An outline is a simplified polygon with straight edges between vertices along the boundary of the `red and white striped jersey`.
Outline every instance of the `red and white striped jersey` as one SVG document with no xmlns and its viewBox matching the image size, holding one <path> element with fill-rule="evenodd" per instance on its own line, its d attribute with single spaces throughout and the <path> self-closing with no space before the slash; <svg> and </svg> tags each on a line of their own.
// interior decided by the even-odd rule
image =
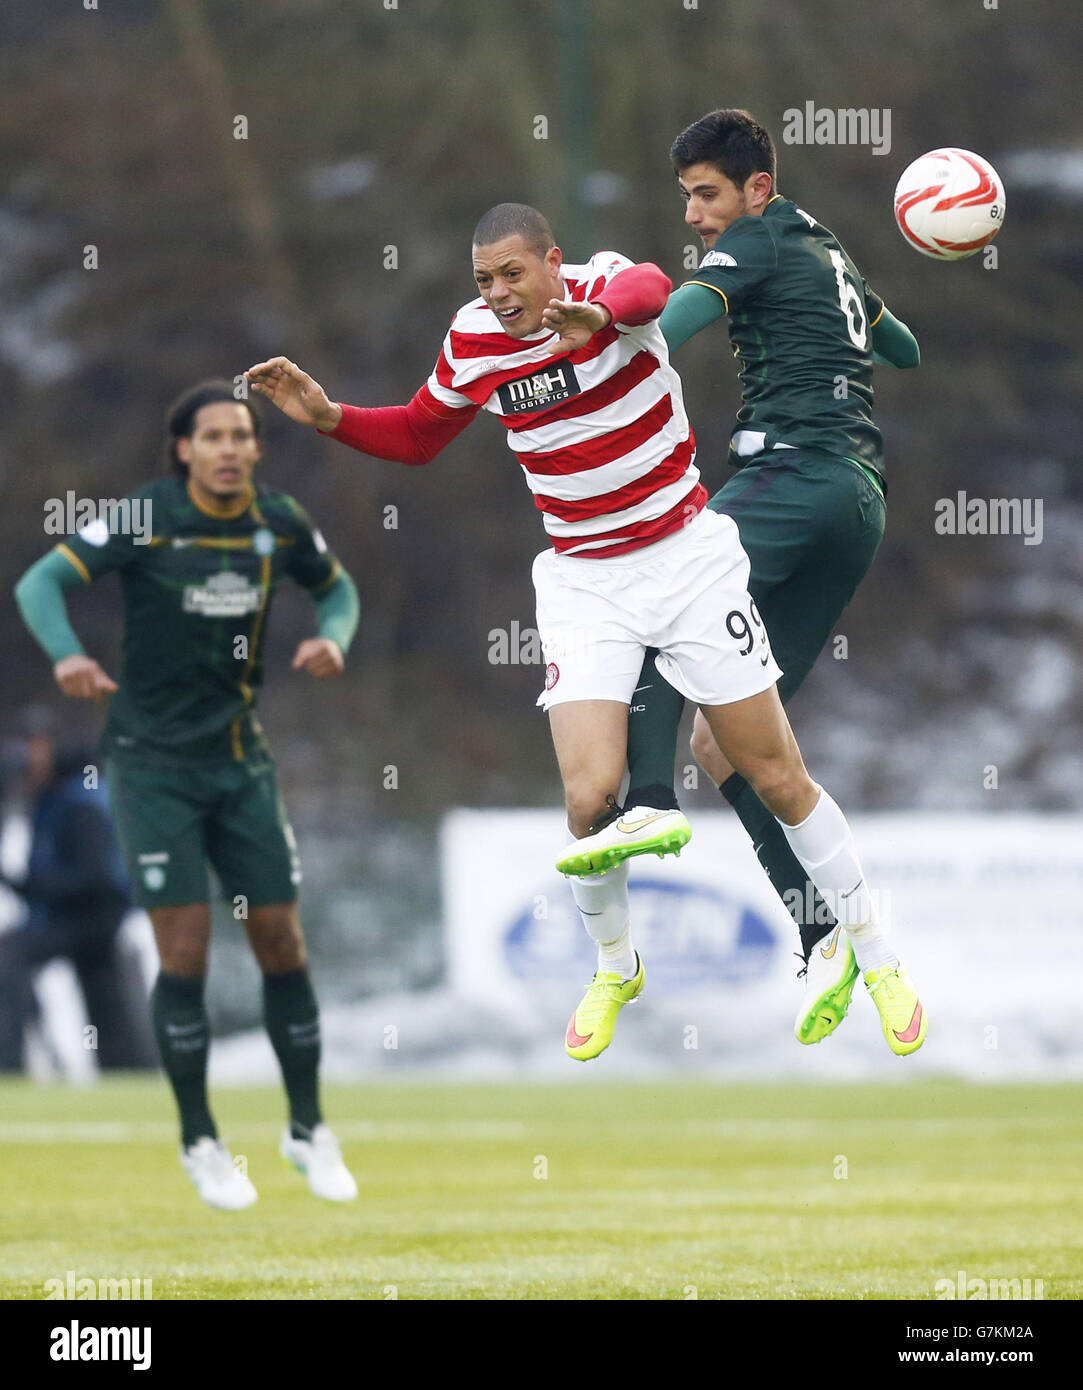
<svg viewBox="0 0 1083 1390">
<path fill-rule="evenodd" d="M 553 357 L 547 346 L 557 335 L 545 329 L 517 341 L 501 331 L 498 318 L 479 297 L 457 311 L 426 389 L 447 412 L 479 406 L 501 419 L 557 552 L 589 557 L 618 556 L 676 532 L 701 510 L 707 498 L 694 462 L 695 443 L 684 408 L 680 379 L 669 363 L 668 349 L 656 318 L 643 325 L 611 324 L 574 353 Z M 586 265 L 561 267 L 567 297 L 578 301 L 594 299 L 611 279 L 634 264 L 618 253 L 597 252 Z"/>
</svg>

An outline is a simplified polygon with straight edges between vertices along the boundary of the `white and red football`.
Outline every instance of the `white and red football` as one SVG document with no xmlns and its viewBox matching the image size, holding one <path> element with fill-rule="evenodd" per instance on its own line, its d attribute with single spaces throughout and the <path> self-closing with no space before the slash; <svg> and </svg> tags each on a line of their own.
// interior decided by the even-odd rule
<svg viewBox="0 0 1083 1390">
<path fill-rule="evenodd" d="M 899 179 L 894 196 L 894 215 L 899 228 L 910 245 L 923 254 L 937 259 L 956 260 L 970 256 L 989 243 L 1004 224 L 1005 192 L 997 172 L 987 160 L 972 152 L 957 148 L 943 148 L 929 152 L 910 164 Z"/>
</svg>

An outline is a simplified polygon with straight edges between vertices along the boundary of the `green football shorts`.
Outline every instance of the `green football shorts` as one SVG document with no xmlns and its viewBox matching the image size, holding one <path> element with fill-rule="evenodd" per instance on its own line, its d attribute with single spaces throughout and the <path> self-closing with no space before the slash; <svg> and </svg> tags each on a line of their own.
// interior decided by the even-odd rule
<svg viewBox="0 0 1083 1390">
<path fill-rule="evenodd" d="M 866 470 L 851 461 L 811 449 L 780 449 L 761 455 L 740 470 L 711 498 L 708 506 L 733 518 L 750 561 L 749 589 L 767 629 L 774 654 L 784 673 L 777 686 L 784 704 L 805 679 L 874 558 L 884 532 L 886 511 L 883 495 Z"/>
<path fill-rule="evenodd" d="M 112 808 L 125 853 L 135 899 L 145 909 L 210 901 L 207 863 L 213 867 L 227 901 L 243 895 L 249 907 L 290 902 L 297 897 L 302 872 L 296 842 L 277 784 L 274 763 L 268 757 L 239 762 L 168 764 L 114 755 L 105 762 Z"/>
</svg>

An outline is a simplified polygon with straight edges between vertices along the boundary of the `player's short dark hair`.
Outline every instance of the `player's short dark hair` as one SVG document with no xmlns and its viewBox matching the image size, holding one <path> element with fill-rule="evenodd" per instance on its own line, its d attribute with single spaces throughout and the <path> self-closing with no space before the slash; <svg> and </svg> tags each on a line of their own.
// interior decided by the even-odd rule
<svg viewBox="0 0 1083 1390">
<path fill-rule="evenodd" d="M 715 168 L 740 188 L 756 173 L 767 172 L 776 181 L 776 151 L 771 136 L 745 109 L 724 108 L 710 112 L 685 129 L 674 141 L 670 150 L 670 158 L 675 171 L 679 176 L 686 168 L 699 163 L 707 163 Z"/>
<path fill-rule="evenodd" d="M 542 214 L 531 206 L 517 203 L 500 203 L 485 213 L 477 225 L 471 242 L 474 247 L 487 246 L 511 236 L 518 235 L 522 237 L 528 249 L 542 259 L 556 243 L 550 224 Z"/>
<path fill-rule="evenodd" d="M 187 390 L 171 403 L 166 412 L 165 462 L 167 470 L 171 470 L 181 476 L 187 476 L 188 466 L 177 455 L 176 442 L 182 438 L 190 438 L 194 430 L 196 417 L 200 409 L 209 404 L 223 403 L 244 405 L 249 411 L 254 435 L 259 438 L 262 427 L 261 416 L 253 401 L 245 397 L 238 398 L 234 384 L 223 379 L 199 382 Z"/>
</svg>

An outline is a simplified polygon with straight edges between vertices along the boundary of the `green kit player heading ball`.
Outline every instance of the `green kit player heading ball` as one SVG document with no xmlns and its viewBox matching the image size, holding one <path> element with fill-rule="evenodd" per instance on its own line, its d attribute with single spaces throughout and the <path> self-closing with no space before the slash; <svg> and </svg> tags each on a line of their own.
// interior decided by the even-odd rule
<svg viewBox="0 0 1083 1390">
<path fill-rule="evenodd" d="M 726 317 L 743 396 L 731 437 L 728 462 L 738 471 L 707 504 L 734 519 L 750 563 L 750 589 L 783 672 L 778 689 L 784 703 L 799 689 L 876 554 L 884 530 L 886 485 L 881 436 L 872 415 L 874 360 L 905 368 L 919 365 L 918 345 L 909 330 L 888 312 L 833 233 L 776 189 L 776 154 L 770 135 L 747 111 L 722 108 L 696 121 L 674 141 L 669 155 L 687 206 L 685 218 L 706 250 L 693 277 L 672 294 L 659 322 L 671 350 Z M 697 716 L 692 748 L 750 834 L 761 864 L 800 928 L 807 989 L 794 1026 L 799 1042 L 814 1043 L 829 1035 L 846 1014 L 860 970 L 883 1016 L 905 1014 L 917 996 L 891 950 L 869 956 L 856 933 L 839 933 L 834 910 L 815 893 L 775 819 L 723 757 L 701 716 Z M 659 675 L 648 652 L 629 726 L 629 805 L 676 806 L 672 777 L 682 699 Z M 888 1044 L 899 1051 L 884 1022 Z"/>
<path fill-rule="evenodd" d="M 237 1210 L 256 1201 L 256 1190 L 219 1140 L 206 1089 L 209 1034 L 203 998 L 211 927 L 207 861 L 244 926 L 263 977 L 264 1018 L 285 1082 L 291 1118 L 280 1147 L 318 1196 L 341 1202 L 356 1197 L 357 1187 L 321 1114 L 318 1093 L 319 1019 L 297 907 L 301 863 L 276 780 L 274 761 L 254 708 L 262 677 L 262 650 L 273 594 L 286 576 L 311 593 L 320 635 L 300 642 L 292 666 L 322 680 L 339 675 L 360 616 L 356 588 L 295 499 L 252 481 L 261 452 L 259 414 L 227 381 L 199 383 L 178 399 L 167 413 L 167 473 L 139 489 L 108 516 L 99 516 L 32 566 L 17 585 L 16 598 L 29 628 L 53 663 L 56 682 L 69 697 L 110 700 L 103 744 L 114 809 L 135 892 L 152 920 L 162 966 L 152 993 L 152 1014 L 162 1059 L 180 1110 L 183 1166 L 208 1205 Z M 83 649 L 68 620 L 65 593 L 114 570 L 119 573 L 124 609 L 123 668 L 117 683 Z M 145 523 L 124 533 L 122 519 L 139 516 Z"/>
</svg>

